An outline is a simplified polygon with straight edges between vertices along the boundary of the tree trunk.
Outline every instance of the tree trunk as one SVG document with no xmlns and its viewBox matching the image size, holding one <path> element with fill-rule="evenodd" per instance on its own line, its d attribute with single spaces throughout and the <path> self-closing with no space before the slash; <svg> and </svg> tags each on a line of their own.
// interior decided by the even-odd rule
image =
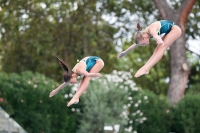
<svg viewBox="0 0 200 133">
<path fill-rule="evenodd" d="M 186 55 L 185 40 L 185 36 L 183 33 L 180 38 L 176 40 L 172 46 L 171 46 L 170 50 L 170 54 L 171 72 L 170 84 L 169 86 L 168 93 L 167 95 L 170 101 L 173 105 L 179 101 L 180 99 L 184 97 L 184 95 L 186 87 L 189 74 L 189 65 L 186 59 Z"/>
<path fill-rule="evenodd" d="M 178 102 L 178 101 L 184 97 L 184 95 L 186 88 L 190 68 L 186 58 L 186 52 L 185 43 L 186 45 L 185 38 L 185 25 L 187 18 L 189 14 L 192 9 L 192 6 L 195 4 L 196 0 L 184 0 L 178 10 L 174 10 L 171 8 L 170 7 L 166 1 L 167 0 L 154 0 L 155 5 L 159 11 L 163 19 L 168 19 L 174 22 L 175 22 L 176 25 L 180 26 L 181 30 L 182 30 L 182 34 L 180 38 L 178 38 L 170 48 L 170 54 L 171 60 L 170 58 L 171 66 L 171 72 L 170 83 L 167 95 L 172 105 L 173 105 Z"/>
</svg>

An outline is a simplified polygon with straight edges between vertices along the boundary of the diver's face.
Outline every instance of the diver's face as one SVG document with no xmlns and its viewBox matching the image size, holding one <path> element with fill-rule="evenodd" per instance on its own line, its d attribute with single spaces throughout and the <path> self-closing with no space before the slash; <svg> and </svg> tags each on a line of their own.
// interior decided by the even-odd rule
<svg viewBox="0 0 200 133">
<path fill-rule="evenodd" d="M 144 46 L 145 46 L 149 44 L 149 35 L 147 34 L 143 34 L 143 39 L 138 42 L 139 45 Z"/>
<path fill-rule="evenodd" d="M 77 82 L 77 74 L 73 73 L 75 74 L 72 74 L 72 77 L 69 82 L 71 84 L 76 84 Z"/>
</svg>

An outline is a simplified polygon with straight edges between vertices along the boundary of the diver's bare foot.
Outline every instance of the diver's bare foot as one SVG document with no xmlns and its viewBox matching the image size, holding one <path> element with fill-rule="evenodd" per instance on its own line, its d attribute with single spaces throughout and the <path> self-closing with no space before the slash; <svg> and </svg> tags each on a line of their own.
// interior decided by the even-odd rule
<svg viewBox="0 0 200 133">
<path fill-rule="evenodd" d="M 136 73 L 134 77 L 139 77 L 145 74 L 149 74 L 149 70 L 146 70 L 142 68 L 140 68 Z"/>
<path fill-rule="evenodd" d="M 67 105 L 68 107 L 72 105 L 73 104 L 77 104 L 79 102 L 79 98 L 72 98 L 68 104 Z"/>
</svg>

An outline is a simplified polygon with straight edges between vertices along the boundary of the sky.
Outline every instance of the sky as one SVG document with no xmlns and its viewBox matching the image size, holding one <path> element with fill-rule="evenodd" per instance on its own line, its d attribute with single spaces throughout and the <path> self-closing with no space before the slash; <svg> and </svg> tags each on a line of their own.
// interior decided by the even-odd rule
<svg viewBox="0 0 200 133">
<path fill-rule="evenodd" d="M 200 56 L 200 38 L 196 38 L 198 39 L 190 39 L 186 42 L 188 45 L 188 49 L 195 53 L 196 54 Z"/>
</svg>

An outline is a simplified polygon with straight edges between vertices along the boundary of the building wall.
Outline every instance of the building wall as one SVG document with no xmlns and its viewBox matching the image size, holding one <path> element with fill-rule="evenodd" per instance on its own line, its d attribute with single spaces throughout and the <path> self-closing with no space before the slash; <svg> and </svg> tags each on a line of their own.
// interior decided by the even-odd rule
<svg viewBox="0 0 200 133">
<path fill-rule="evenodd" d="M 0 133 L 27 133 L 18 123 L 11 118 L 9 118 L 9 116 L 0 106 Z"/>
</svg>

